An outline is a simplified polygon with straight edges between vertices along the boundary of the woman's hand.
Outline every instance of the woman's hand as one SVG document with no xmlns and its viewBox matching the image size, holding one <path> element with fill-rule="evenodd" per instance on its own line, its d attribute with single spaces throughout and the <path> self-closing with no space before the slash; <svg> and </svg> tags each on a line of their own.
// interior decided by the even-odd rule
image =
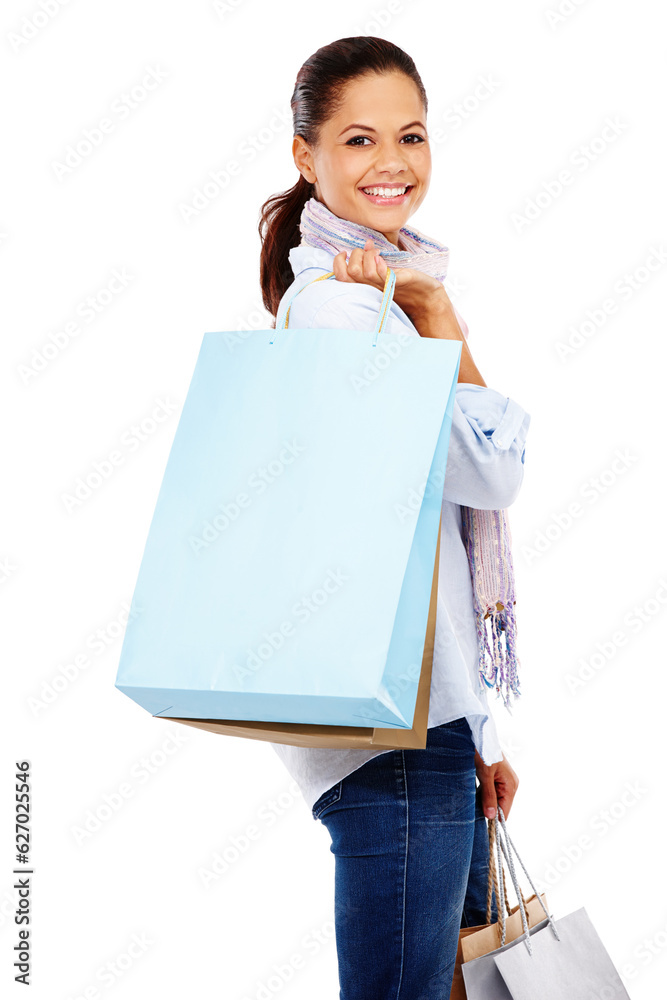
<svg viewBox="0 0 667 1000">
<path fill-rule="evenodd" d="M 393 299 L 415 323 L 415 317 L 425 316 L 429 311 L 450 308 L 453 316 L 454 311 L 443 284 L 437 279 L 415 268 L 402 267 L 394 269 L 396 277 Z M 354 248 L 350 253 L 350 259 L 346 264 L 346 251 L 342 251 L 335 256 L 333 262 L 333 269 L 336 280 L 371 284 L 382 292 L 384 288 L 387 272 L 387 265 L 370 237 L 363 248 Z"/>
<path fill-rule="evenodd" d="M 462 347 L 457 382 L 471 383 L 486 387 L 485 382 L 474 361 L 452 304 L 442 283 L 437 279 L 415 268 L 394 268 L 396 278 L 393 299 L 405 312 L 421 337 L 461 341 Z M 387 273 L 387 265 L 369 237 L 363 249 L 354 247 L 346 264 L 346 251 L 339 252 L 333 259 L 333 270 L 336 280 L 369 284 L 383 291 Z"/>
<path fill-rule="evenodd" d="M 485 816 L 491 820 L 495 817 L 497 806 L 501 808 L 506 819 L 507 818 L 519 783 L 519 778 L 503 754 L 503 760 L 489 765 L 485 765 L 480 755 L 475 750 L 475 764 L 477 776 L 481 784 L 482 806 Z"/>
</svg>

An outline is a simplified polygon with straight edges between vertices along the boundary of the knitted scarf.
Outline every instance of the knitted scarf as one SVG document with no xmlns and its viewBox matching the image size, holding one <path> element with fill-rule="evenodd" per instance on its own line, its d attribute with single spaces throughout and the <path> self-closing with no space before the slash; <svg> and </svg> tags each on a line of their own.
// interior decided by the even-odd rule
<svg viewBox="0 0 667 1000">
<path fill-rule="evenodd" d="M 520 663 L 516 655 L 515 586 L 511 548 L 512 540 L 506 510 L 485 510 L 461 506 L 462 530 L 471 576 L 479 655 L 478 664 L 479 677 L 489 689 L 495 687 L 498 696 L 502 695 L 504 705 L 511 713 L 511 696 L 520 697 L 518 670 Z M 300 219 L 301 244 L 323 249 L 333 254 L 362 247 L 370 236 L 387 265 L 393 268 L 414 267 L 442 281 L 446 278 L 449 254 L 448 248 L 436 240 L 427 237 L 412 226 L 405 226 L 399 231 L 400 242 L 405 249 L 400 250 L 378 231 L 336 216 L 322 203 L 312 196 L 305 204 Z M 467 340 L 467 325 L 462 321 L 462 330 Z"/>
</svg>

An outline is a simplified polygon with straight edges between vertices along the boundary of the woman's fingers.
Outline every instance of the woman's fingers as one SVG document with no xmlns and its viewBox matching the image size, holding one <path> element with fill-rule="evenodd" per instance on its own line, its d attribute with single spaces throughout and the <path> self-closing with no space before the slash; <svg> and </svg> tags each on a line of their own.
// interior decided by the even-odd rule
<svg viewBox="0 0 667 1000">
<path fill-rule="evenodd" d="M 503 759 L 498 766 L 499 770 L 496 777 L 496 789 L 498 802 L 506 818 L 508 816 L 519 785 L 519 780 L 518 776 L 507 760 Z"/>
<path fill-rule="evenodd" d="M 489 772 L 480 777 L 481 790 L 482 808 L 485 816 L 490 819 L 495 817 L 497 805 L 497 800 L 496 789 L 493 772 Z"/>
<path fill-rule="evenodd" d="M 378 278 L 378 270 L 375 258 L 377 251 L 372 239 L 369 238 L 365 244 L 363 252 L 363 269 L 365 277 L 371 280 Z"/>
<path fill-rule="evenodd" d="M 367 272 L 365 257 L 368 255 L 360 248 L 355 247 L 351 250 L 349 260 L 347 266 L 348 273 L 354 281 L 362 281 L 372 277 Z"/>
<path fill-rule="evenodd" d="M 333 269 L 336 280 L 345 281 L 352 281 L 353 279 L 348 276 L 345 251 L 342 251 L 334 256 L 332 268 Z"/>
<path fill-rule="evenodd" d="M 483 760 L 476 750 L 475 755 L 475 765 L 477 774 L 481 787 L 482 806 L 485 816 L 491 819 L 495 817 L 497 806 L 502 808 L 504 815 L 508 817 L 519 783 L 518 776 L 505 757 L 500 761 L 488 766 L 484 764 Z"/>
<path fill-rule="evenodd" d="M 370 237 L 362 248 L 355 247 L 350 251 L 349 260 L 346 261 L 346 252 L 342 251 L 334 256 L 333 263 L 333 269 L 336 279 L 341 281 L 373 283 L 377 286 L 383 285 L 386 275 L 386 265 L 383 260 L 380 268 L 374 259 L 378 251 Z"/>
</svg>

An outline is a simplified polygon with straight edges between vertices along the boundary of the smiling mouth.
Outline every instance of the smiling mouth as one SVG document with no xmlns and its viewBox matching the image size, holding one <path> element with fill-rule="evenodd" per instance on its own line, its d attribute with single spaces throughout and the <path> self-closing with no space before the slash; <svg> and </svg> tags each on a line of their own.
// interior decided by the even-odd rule
<svg viewBox="0 0 667 1000">
<path fill-rule="evenodd" d="M 401 204 L 409 195 L 415 185 L 378 185 L 358 188 L 368 199 L 377 204 Z"/>
</svg>

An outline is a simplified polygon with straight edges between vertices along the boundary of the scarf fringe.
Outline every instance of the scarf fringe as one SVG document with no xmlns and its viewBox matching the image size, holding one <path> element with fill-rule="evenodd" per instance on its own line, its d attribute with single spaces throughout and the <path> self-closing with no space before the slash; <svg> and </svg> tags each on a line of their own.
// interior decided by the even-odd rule
<svg viewBox="0 0 667 1000">
<path fill-rule="evenodd" d="M 478 671 L 480 680 L 489 688 L 494 688 L 510 715 L 512 704 L 521 696 L 518 672 L 520 664 L 517 654 L 513 559 L 511 549 L 512 536 L 507 511 L 502 509 L 493 511 L 477 509 L 461 506 L 463 537 L 469 563 L 473 588 L 473 601 L 479 652 Z"/>
<path fill-rule="evenodd" d="M 477 609 L 475 613 L 479 650 L 479 677 L 488 688 L 495 688 L 498 695 L 502 697 L 504 705 L 510 713 L 512 705 L 521 695 L 518 671 L 520 663 L 516 653 L 516 621 L 513 606 L 506 608 L 501 608 Z"/>
</svg>

